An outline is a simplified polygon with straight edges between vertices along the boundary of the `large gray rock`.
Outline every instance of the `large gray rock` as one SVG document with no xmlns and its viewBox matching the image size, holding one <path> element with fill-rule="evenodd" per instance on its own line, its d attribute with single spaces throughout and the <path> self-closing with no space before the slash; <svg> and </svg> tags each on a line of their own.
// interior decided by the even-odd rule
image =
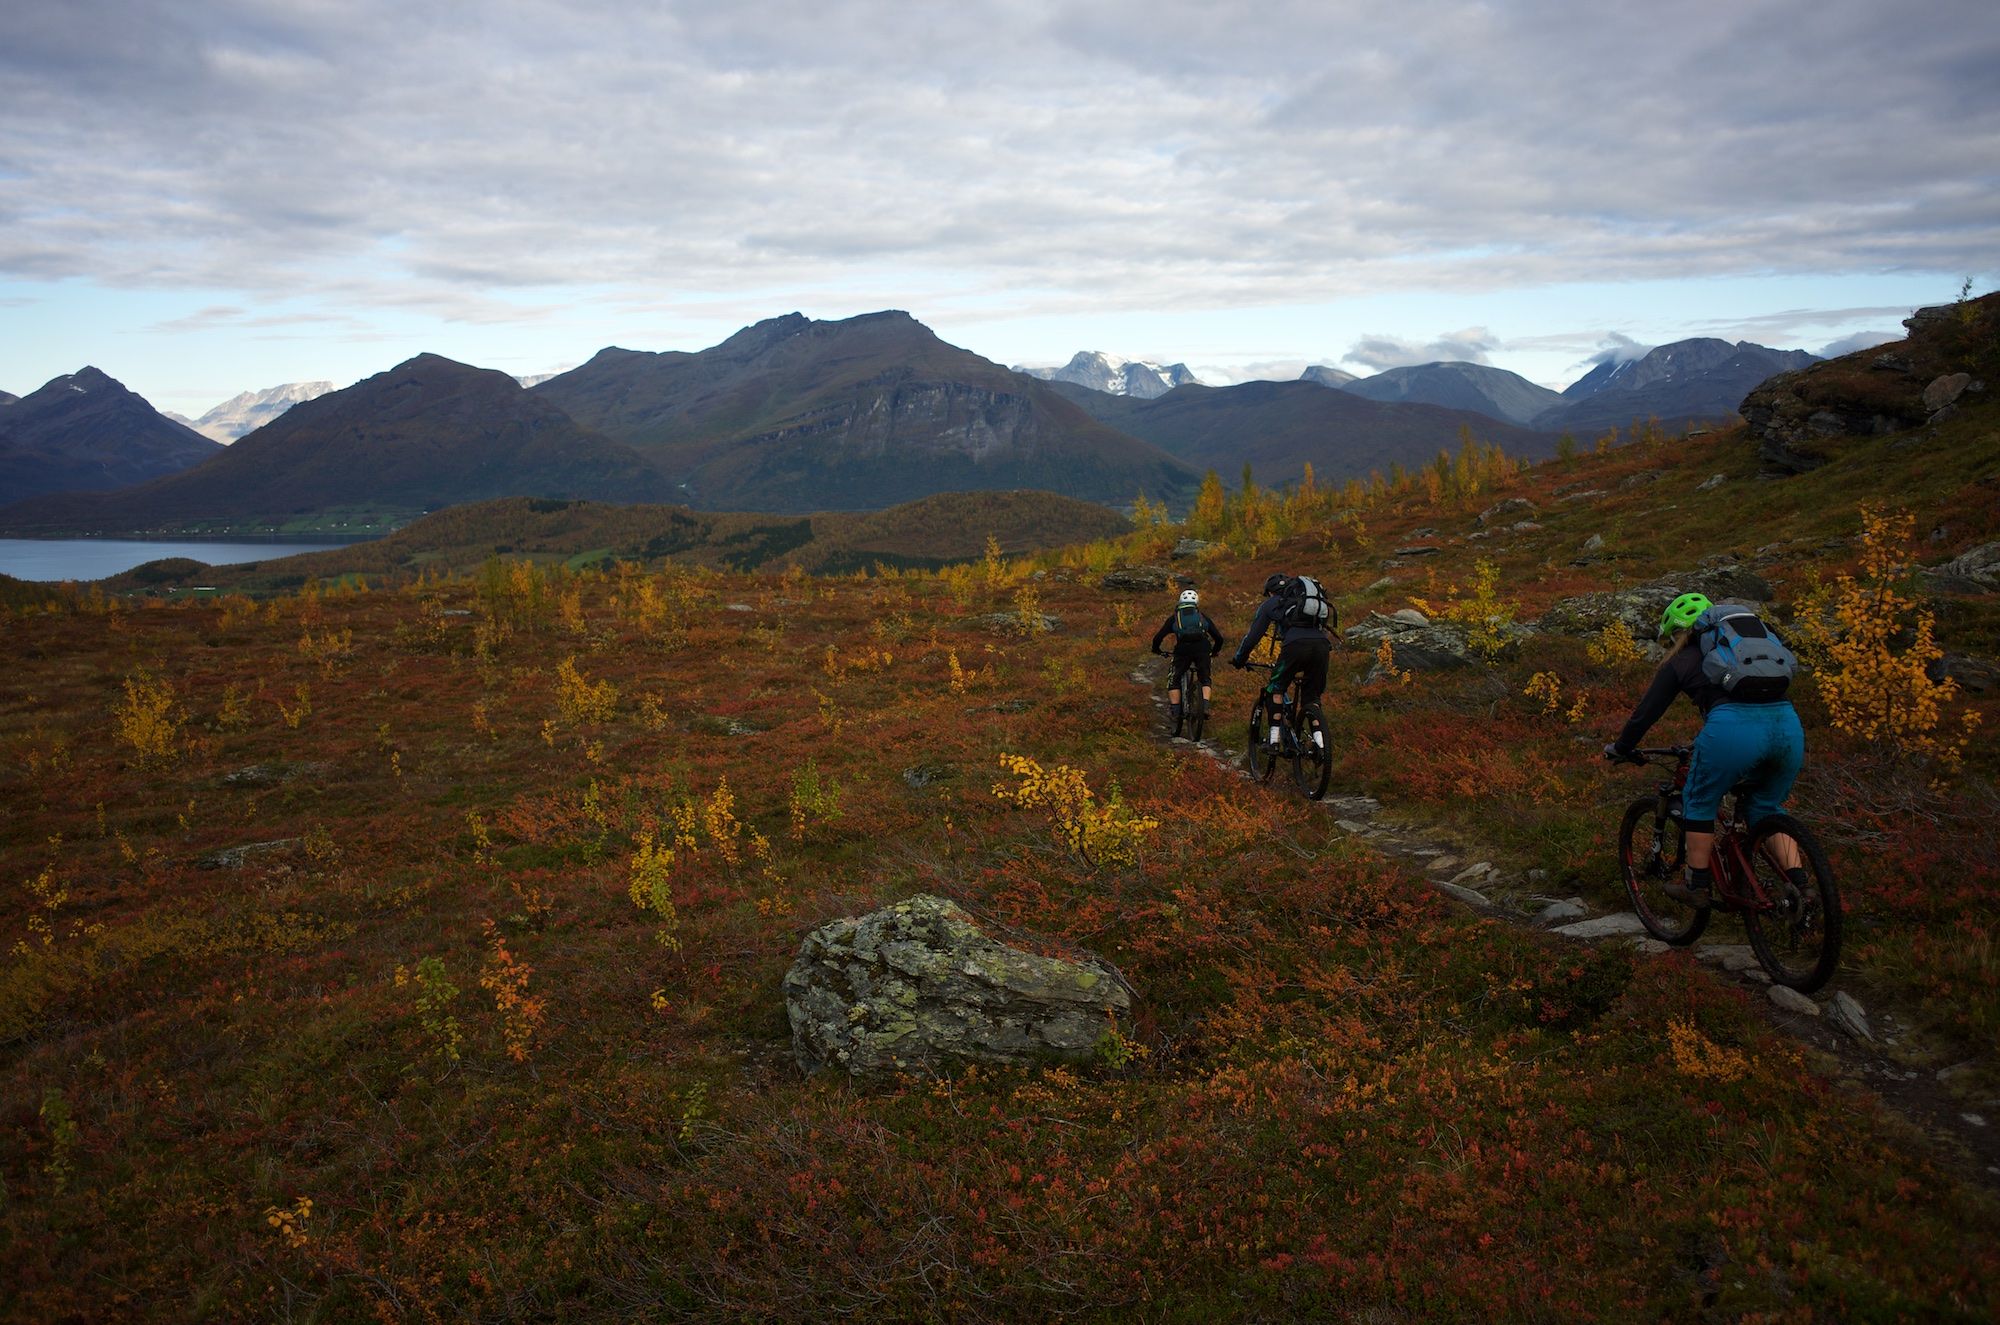
<svg viewBox="0 0 2000 1325">
<path fill-rule="evenodd" d="M 1100 587 L 1107 590 L 1135 592 L 1165 589 L 1169 583 L 1169 571 L 1156 566 L 1140 566 L 1114 569 L 1101 578 Z"/>
<path fill-rule="evenodd" d="M 1660 579 L 1629 588 L 1582 595 L 1556 601 L 1538 623 L 1543 631 L 1578 636 L 1595 635 L 1615 621 L 1624 625 L 1635 639 L 1650 641 L 1655 637 L 1661 614 L 1674 597 L 1687 592 L 1699 592 L 1716 602 L 1740 603 L 1758 609 L 1770 601 L 1773 591 L 1769 582 L 1741 565 L 1725 564 Z"/>
<path fill-rule="evenodd" d="M 2000 590 L 2000 540 L 1977 546 L 1944 563 L 1923 572 L 1923 577 L 1932 588 L 1961 593 L 1985 593 Z"/>
<path fill-rule="evenodd" d="M 1343 632 L 1343 637 L 1355 645 L 1374 651 L 1384 639 L 1390 641 L 1396 665 L 1401 670 L 1428 671 L 1450 670 L 1482 664 L 1486 661 L 1470 643 L 1465 626 L 1457 623 L 1430 621 L 1408 608 L 1388 617 L 1374 612 Z M 1498 656 L 1507 657 L 1518 651 L 1519 642 L 1531 633 L 1527 628 L 1509 622 L 1497 628 L 1503 640 Z"/>
<path fill-rule="evenodd" d="M 1020 1063 L 1086 1060 L 1132 1004 L 1132 990 L 1115 968 L 1093 957 L 1072 961 L 1029 953 L 987 936 L 964 910 L 948 899 L 921 895 L 861 917 L 836 920 L 809 934 L 783 982 L 796 1057 L 807 1072 L 833 1067 L 858 1077 L 937 1072 L 962 1063 Z"/>
</svg>

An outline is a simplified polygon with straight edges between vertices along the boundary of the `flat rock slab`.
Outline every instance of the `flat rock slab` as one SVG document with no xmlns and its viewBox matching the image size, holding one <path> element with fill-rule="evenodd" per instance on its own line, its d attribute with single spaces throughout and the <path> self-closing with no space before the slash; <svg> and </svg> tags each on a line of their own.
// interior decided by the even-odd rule
<svg viewBox="0 0 2000 1325">
<path fill-rule="evenodd" d="M 1460 901 L 1473 905 L 1484 906 L 1490 904 L 1489 899 L 1475 890 L 1447 882 L 1433 881 L 1433 886 L 1442 892 Z"/>
<path fill-rule="evenodd" d="M 1595 939 L 1644 934 L 1644 926 L 1636 914 L 1629 912 L 1618 912 L 1559 927 L 1550 932 L 1577 939 Z"/>
<path fill-rule="evenodd" d="M 1800 1015 L 1816 1017 L 1822 1015 L 1819 1006 L 1808 996 L 1788 987 L 1773 984 L 1767 991 L 1770 1001 L 1781 1009 Z"/>
</svg>

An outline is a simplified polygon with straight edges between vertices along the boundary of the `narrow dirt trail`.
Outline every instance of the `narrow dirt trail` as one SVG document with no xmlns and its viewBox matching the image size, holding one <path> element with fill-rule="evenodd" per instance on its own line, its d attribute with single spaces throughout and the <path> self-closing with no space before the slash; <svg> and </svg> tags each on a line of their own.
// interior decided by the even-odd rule
<svg viewBox="0 0 2000 1325">
<path fill-rule="evenodd" d="M 1837 986 L 1816 999 L 1774 986 L 1746 943 L 1695 944 L 1691 955 L 1717 976 L 1762 995 L 1751 1000 L 1770 1024 L 1823 1055 L 1822 1071 L 1846 1087 L 1873 1095 L 1891 1113 L 1932 1144 L 1949 1165 L 1974 1185 L 2000 1192 L 2000 1109 L 1971 1107 L 1953 1095 L 1948 1083 L 1973 1065 L 1952 1061 L 1924 1042 L 1889 1008 L 1866 1009 Z M 1584 898 L 1547 895 L 1541 871 L 1509 871 L 1475 842 L 1451 840 L 1434 827 L 1419 829 L 1386 820 L 1380 800 L 1332 788 L 1320 803 L 1338 831 L 1383 854 L 1409 862 L 1438 891 L 1499 921 L 1581 942 L 1622 942 L 1650 956 L 1665 956 L 1675 950 L 1647 934 L 1637 916 L 1629 910 L 1597 911 Z M 1243 722 L 1231 714 L 1212 710 L 1202 743 L 1165 734 L 1165 668 L 1148 662 L 1131 673 L 1130 680 L 1145 687 L 1159 716 L 1155 738 L 1178 752 L 1203 756 L 1248 780 L 1251 776 L 1235 746 Z M 1291 785 L 1273 780 L 1271 795 L 1297 796 Z"/>
</svg>

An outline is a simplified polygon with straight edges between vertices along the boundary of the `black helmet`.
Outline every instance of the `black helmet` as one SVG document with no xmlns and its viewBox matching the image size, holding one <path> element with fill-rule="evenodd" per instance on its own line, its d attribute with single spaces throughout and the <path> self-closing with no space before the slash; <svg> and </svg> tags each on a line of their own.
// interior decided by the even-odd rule
<svg viewBox="0 0 2000 1325">
<path fill-rule="evenodd" d="M 1273 573 L 1266 580 L 1263 589 L 1264 595 L 1269 596 L 1275 594 L 1285 585 L 1289 577 L 1282 573 Z"/>
</svg>

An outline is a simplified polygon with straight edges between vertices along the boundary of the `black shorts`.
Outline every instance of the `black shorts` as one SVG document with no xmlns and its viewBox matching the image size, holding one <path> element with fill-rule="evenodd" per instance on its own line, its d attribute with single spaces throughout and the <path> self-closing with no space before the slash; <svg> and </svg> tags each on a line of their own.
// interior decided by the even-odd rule
<svg viewBox="0 0 2000 1325">
<path fill-rule="evenodd" d="M 1184 667 L 1193 667 L 1200 685 L 1207 686 L 1212 684 L 1211 664 L 1212 656 L 1210 640 L 1205 636 L 1177 642 L 1172 655 L 1174 675 L 1178 676 Z"/>
<path fill-rule="evenodd" d="M 1303 708 L 1317 705 L 1326 688 L 1330 650 L 1330 644 L 1323 635 L 1316 638 L 1303 638 L 1284 643 L 1266 687 L 1268 693 L 1278 695 L 1296 676 L 1299 688 L 1299 702 Z"/>
</svg>

